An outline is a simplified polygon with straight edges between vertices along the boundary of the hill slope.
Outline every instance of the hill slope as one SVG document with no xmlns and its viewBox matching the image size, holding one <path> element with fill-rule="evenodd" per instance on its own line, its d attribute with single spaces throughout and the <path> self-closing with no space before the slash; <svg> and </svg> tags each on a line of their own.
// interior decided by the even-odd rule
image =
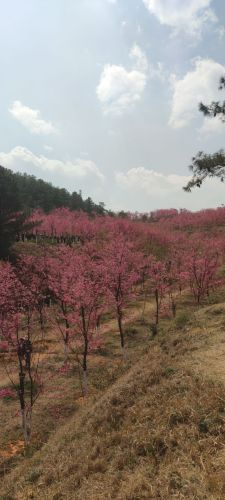
<svg viewBox="0 0 225 500">
<path fill-rule="evenodd" d="M 104 206 L 101 204 L 98 205 L 94 203 L 90 197 L 84 200 L 80 192 L 78 194 L 75 190 L 71 195 L 66 189 L 55 187 L 49 183 L 30 175 L 18 173 L 14 173 L 10 170 L 0 166 L 0 211 L 4 209 L 17 210 L 42 208 L 46 213 L 56 208 L 67 207 L 73 210 L 82 210 L 89 213 L 94 211 L 100 214 L 104 213 Z"/>
<path fill-rule="evenodd" d="M 215 372 L 206 379 L 207 367 L 204 363 L 204 352 L 218 347 L 223 340 L 221 329 L 223 322 L 224 304 L 204 308 L 198 312 L 189 327 L 171 328 L 152 342 L 149 352 L 98 399 L 91 398 L 82 405 L 74 417 L 50 439 L 48 443 L 30 459 L 28 458 L 9 475 L 1 486 L 0 493 L 2 499 L 66 499 L 101 500 L 105 499 L 134 500 L 149 498 L 173 499 L 177 498 L 223 500 L 225 496 L 224 464 L 225 428 L 225 388 L 218 381 Z M 206 331 L 203 327 L 205 323 L 210 325 Z"/>
</svg>

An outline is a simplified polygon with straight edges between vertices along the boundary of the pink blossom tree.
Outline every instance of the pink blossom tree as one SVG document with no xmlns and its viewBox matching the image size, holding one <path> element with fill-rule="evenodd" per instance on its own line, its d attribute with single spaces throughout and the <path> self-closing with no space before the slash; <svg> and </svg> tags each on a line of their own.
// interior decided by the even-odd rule
<svg viewBox="0 0 225 500">
<path fill-rule="evenodd" d="M 104 267 L 105 279 L 107 290 L 108 301 L 115 311 L 117 319 L 120 337 L 121 347 L 124 355 L 125 343 L 123 323 L 124 311 L 129 302 L 134 296 L 134 285 L 137 284 L 140 274 L 140 254 L 135 249 L 134 244 L 128 241 L 121 235 L 107 244 L 104 250 Z"/>
<path fill-rule="evenodd" d="M 102 344 L 102 339 L 98 331 L 98 326 L 99 318 L 105 309 L 104 297 L 105 295 L 105 287 L 103 270 L 101 261 L 92 260 L 88 255 L 82 254 L 76 256 L 76 261 L 75 265 L 76 273 L 76 278 L 73 282 L 73 285 L 69 293 L 70 319 L 73 331 L 71 339 L 71 344 L 73 349 L 78 355 L 79 361 L 82 368 L 83 380 L 83 393 L 87 394 L 87 365 L 88 355 Z"/>
<path fill-rule="evenodd" d="M 34 330 L 32 322 L 32 317 L 34 305 L 34 300 L 32 294 L 28 293 L 26 287 L 22 284 L 11 265 L 7 263 L 0 266 L 0 340 L 4 341 L 5 351 L 5 368 L 10 379 L 17 391 L 19 401 L 22 420 L 22 426 L 25 444 L 29 441 L 31 433 L 31 420 L 33 407 L 35 402 L 41 391 L 42 386 L 38 372 L 38 362 L 33 352 L 33 336 Z M 14 381 L 14 375 L 10 376 L 9 359 L 9 355 L 11 351 L 11 356 L 16 352 L 18 369 L 17 371 L 18 377 L 18 381 Z"/>
<path fill-rule="evenodd" d="M 159 261 L 152 259 L 149 269 L 149 278 L 150 290 L 154 295 L 156 307 L 155 313 L 155 317 L 156 333 L 157 331 L 157 326 L 159 322 L 160 312 L 161 306 L 167 290 L 168 285 L 166 277 L 166 267 L 165 262 Z"/>
<path fill-rule="evenodd" d="M 74 264 L 74 259 L 75 255 L 73 250 L 69 247 L 65 245 L 60 245 L 48 260 L 48 284 L 51 295 L 52 295 L 54 304 L 50 312 L 50 320 L 53 325 L 56 326 L 63 340 L 64 348 L 65 362 L 68 362 L 70 334 L 71 328 L 69 316 L 70 310 L 69 304 L 70 292 L 73 286 L 73 282 L 76 278 L 76 274 Z"/>
<path fill-rule="evenodd" d="M 105 289 L 101 259 L 94 258 L 87 252 L 77 252 L 69 247 L 63 246 L 56 253 L 54 258 L 50 259 L 49 267 L 50 271 L 49 276 L 49 285 L 54 295 L 56 302 L 56 306 L 54 311 L 56 322 L 63 339 L 66 351 L 66 356 L 65 361 L 68 361 L 69 351 L 75 354 L 76 360 L 82 369 L 83 389 L 83 393 L 87 394 L 87 361 L 89 353 L 100 345 L 101 341 L 97 328 L 99 316 L 104 309 L 104 298 Z"/>
<path fill-rule="evenodd" d="M 200 304 L 205 296 L 208 296 L 210 291 L 221 281 L 218 278 L 218 271 L 220 262 L 219 257 L 219 251 L 220 245 L 217 244 L 216 240 L 204 240 L 201 236 L 201 239 L 194 238 L 196 239 L 190 243 L 190 247 L 186 254 L 185 265 L 187 277 L 191 291 L 197 304 Z"/>
</svg>

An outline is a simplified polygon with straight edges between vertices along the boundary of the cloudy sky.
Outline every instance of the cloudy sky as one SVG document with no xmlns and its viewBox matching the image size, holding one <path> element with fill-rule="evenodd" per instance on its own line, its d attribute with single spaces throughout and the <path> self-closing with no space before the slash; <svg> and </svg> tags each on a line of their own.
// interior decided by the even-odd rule
<svg viewBox="0 0 225 500">
<path fill-rule="evenodd" d="M 181 191 L 189 176 L 188 166 L 193 155 L 198 151 L 214 152 L 224 146 L 225 126 L 220 121 L 205 119 L 198 111 L 198 102 L 207 103 L 214 99 L 222 99 L 223 95 L 217 90 L 220 76 L 225 73 L 225 4 L 220 0 L 21 0 L 0 0 L 1 14 L 0 47 L 1 86 L 0 95 L 0 164 L 13 170 L 30 173 L 72 191 L 81 189 L 85 197 L 89 195 L 97 202 L 104 201 L 107 207 L 117 210 L 149 211 L 158 208 L 174 207 L 194 209 L 217 206 L 225 202 L 225 187 L 217 181 L 210 181 L 201 189 L 189 194 Z"/>
</svg>

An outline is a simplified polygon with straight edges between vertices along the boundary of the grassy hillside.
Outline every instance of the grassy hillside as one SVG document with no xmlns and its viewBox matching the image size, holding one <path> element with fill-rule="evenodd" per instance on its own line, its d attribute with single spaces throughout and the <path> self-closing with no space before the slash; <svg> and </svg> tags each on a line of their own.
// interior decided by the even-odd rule
<svg viewBox="0 0 225 500">
<path fill-rule="evenodd" d="M 102 362 L 93 357 L 91 367 L 93 381 L 88 399 L 77 401 L 75 414 L 60 425 L 41 449 L 26 457 L 21 456 L 11 473 L 4 475 L 0 489 L 0 499 L 76 499 L 89 500 L 108 499 L 133 500 L 153 498 L 170 499 L 180 498 L 197 499 L 225 499 L 224 463 L 225 429 L 225 370 L 224 321 L 225 305 L 222 297 L 213 297 L 216 303 L 197 309 L 189 307 L 188 298 L 184 298 L 176 319 L 172 322 L 162 320 L 159 336 L 155 340 L 150 339 L 148 319 L 149 309 L 146 310 L 146 322 L 140 321 L 137 309 L 130 309 L 127 327 L 128 359 L 124 362 L 120 359 L 115 324 L 111 319 L 105 325 L 109 344 L 115 346 L 108 359 L 107 343 L 101 356 Z M 107 357 L 108 373 L 104 362 Z"/>
</svg>

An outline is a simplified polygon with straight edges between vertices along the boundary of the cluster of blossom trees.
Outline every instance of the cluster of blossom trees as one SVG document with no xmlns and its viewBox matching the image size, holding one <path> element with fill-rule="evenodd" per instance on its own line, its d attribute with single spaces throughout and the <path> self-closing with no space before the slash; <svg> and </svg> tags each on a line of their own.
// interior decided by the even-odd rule
<svg viewBox="0 0 225 500">
<path fill-rule="evenodd" d="M 219 226 L 225 223 L 225 207 L 223 206 L 214 209 L 203 209 L 196 212 L 192 212 L 186 209 L 163 209 L 148 213 L 143 213 L 127 214 L 127 218 L 138 221 L 147 221 L 152 224 L 156 227 L 158 226 L 163 227 L 168 231 L 168 229 L 172 230 L 177 229 L 181 230 L 186 229 L 194 229 L 209 230 L 214 230 Z"/>
<path fill-rule="evenodd" d="M 104 239 L 106 234 L 114 231 L 114 226 L 123 233 L 135 233 L 140 238 L 146 238 L 147 234 L 149 240 L 157 240 L 160 245 L 167 244 L 171 237 L 172 233 L 176 231 L 185 231 L 190 232 L 197 231 L 206 232 L 210 231 L 214 235 L 218 235 L 218 232 L 225 223 L 225 207 L 220 207 L 216 209 L 207 209 L 196 212 L 191 212 L 185 209 L 178 210 L 174 209 L 166 209 L 144 214 L 137 213 L 133 214 L 126 213 L 126 217 L 99 216 L 93 215 L 90 217 L 87 213 L 71 211 L 67 208 L 58 208 L 47 214 L 40 210 L 35 210 L 31 216 L 27 219 L 27 229 L 26 233 L 20 235 L 20 239 L 32 239 L 38 242 L 46 238 L 52 242 L 71 244 L 78 242 L 84 243 L 93 239 Z M 138 221 L 138 225 L 133 223 Z"/>
<path fill-rule="evenodd" d="M 105 342 L 100 326 L 107 311 L 113 313 L 118 325 L 118 330 L 123 356 L 125 356 L 125 344 L 124 319 L 126 307 L 136 300 L 137 296 L 143 300 L 154 300 L 155 310 L 151 319 L 153 336 L 157 333 L 157 327 L 163 310 L 167 307 L 171 317 L 175 317 L 178 299 L 183 290 L 190 290 L 195 303 L 199 305 L 220 282 L 219 275 L 219 268 L 223 261 L 224 238 L 221 234 L 212 238 L 205 232 L 190 232 L 166 230 L 164 226 L 128 219 L 101 217 L 88 218 L 86 214 L 70 212 L 66 209 L 59 209 L 46 216 L 39 212 L 33 213 L 32 222 L 39 221 L 36 229 L 32 229 L 36 243 L 36 237 L 42 234 L 48 238 L 47 244 L 33 245 L 33 252 L 23 254 L 14 265 L 5 262 L 0 263 L 0 350 L 6 354 L 2 357 L 7 371 L 9 358 L 17 359 L 17 381 L 14 385 L 17 392 L 22 418 L 22 424 L 25 442 L 30 439 L 32 408 L 43 388 L 40 370 L 39 351 L 40 341 L 47 339 L 47 328 L 55 332 L 64 352 L 64 367 L 68 362 L 69 358 L 73 358 L 78 365 L 82 380 L 82 389 L 84 396 L 87 392 L 87 382 L 88 360 L 90 353 Z M 171 214 L 169 220 L 177 214 Z M 0 395 L 5 393 L 4 387 Z"/>
</svg>

